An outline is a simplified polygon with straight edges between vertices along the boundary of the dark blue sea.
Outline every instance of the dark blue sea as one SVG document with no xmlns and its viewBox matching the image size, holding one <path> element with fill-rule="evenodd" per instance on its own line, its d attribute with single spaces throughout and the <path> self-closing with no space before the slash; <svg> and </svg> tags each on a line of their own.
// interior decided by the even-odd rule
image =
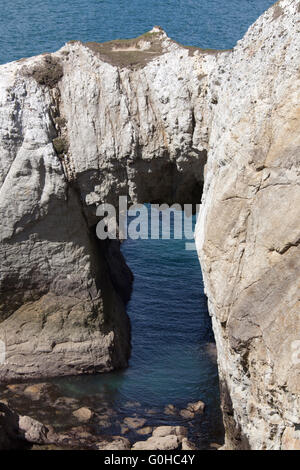
<svg viewBox="0 0 300 470">
<path fill-rule="evenodd" d="M 49 51 L 53 52 L 70 40 L 93 41 L 101 42 L 119 38 L 135 37 L 151 29 L 155 25 L 159 25 L 164 28 L 171 38 L 186 45 L 192 45 L 206 48 L 227 49 L 233 47 L 259 15 L 275 2 L 274 0 L 90 0 L 17 0 L 10 1 L 0 0 L 0 63 L 3 63 Z"/>
<path fill-rule="evenodd" d="M 190 435 L 200 448 L 209 448 L 209 444 L 216 441 L 222 443 L 223 436 L 222 423 L 219 407 L 218 378 L 211 325 L 204 293 L 201 271 L 196 252 L 185 250 L 185 240 L 128 240 L 123 245 L 123 253 L 135 277 L 133 292 L 128 311 L 132 324 L 132 356 L 128 370 L 98 376 L 61 379 L 58 382 L 66 394 L 78 396 L 102 394 L 103 400 L 116 410 L 119 421 L 126 416 L 146 417 L 148 425 L 171 424 L 183 424 L 189 427 Z M 74 39 L 85 41 L 101 41 L 138 36 L 156 25 L 162 26 L 170 37 L 183 44 L 211 48 L 225 49 L 232 48 L 261 13 L 275 2 L 271 0 L 66 0 L 17 0 L 10 2 L 0 0 L 0 64 L 47 51 L 55 51 L 68 41 Z M 186 421 L 182 418 L 167 415 L 163 412 L 165 405 L 172 404 L 182 410 L 186 404 L 201 399 L 207 404 L 206 413 L 199 419 Z"/>
</svg>

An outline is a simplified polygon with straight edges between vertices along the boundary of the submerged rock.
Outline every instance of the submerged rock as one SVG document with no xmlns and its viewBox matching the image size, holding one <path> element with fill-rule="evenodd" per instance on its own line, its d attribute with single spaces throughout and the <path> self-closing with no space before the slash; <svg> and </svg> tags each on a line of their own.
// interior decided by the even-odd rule
<svg viewBox="0 0 300 470">
<path fill-rule="evenodd" d="M 165 405 L 164 412 L 167 415 L 173 415 L 173 416 L 177 414 L 178 414 L 178 410 L 176 408 L 173 404 L 170 404 L 166 406 Z"/>
<path fill-rule="evenodd" d="M 125 426 L 126 426 L 131 429 L 137 429 L 143 427 L 146 422 L 146 419 L 142 418 L 134 417 L 126 417 L 123 422 Z"/>
<path fill-rule="evenodd" d="M 155 428 L 153 432 L 153 437 L 163 437 L 171 435 L 174 435 L 178 437 L 179 441 L 182 441 L 183 438 L 187 436 L 187 429 L 183 426 L 162 426 Z"/>
<path fill-rule="evenodd" d="M 72 412 L 73 416 L 77 418 L 80 422 L 85 422 L 89 421 L 92 417 L 93 416 L 93 412 L 88 408 L 87 407 L 83 407 L 79 409 Z"/>
<path fill-rule="evenodd" d="M 191 442 L 186 438 L 185 437 L 182 441 L 182 448 L 180 448 L 184 451 L 189 451 L 198 450 L 196 446 L 196 445 Z"/>
<path fill-rule="evenodd" d="M 27 416 L 20 416 L 18 426 L 19 424 L 19 433 L 26 441 L 30 443 L 43 444 L 48 442 L 48 436 L 50 429 L 41 423 L 34 419 Z"/>
</svg>

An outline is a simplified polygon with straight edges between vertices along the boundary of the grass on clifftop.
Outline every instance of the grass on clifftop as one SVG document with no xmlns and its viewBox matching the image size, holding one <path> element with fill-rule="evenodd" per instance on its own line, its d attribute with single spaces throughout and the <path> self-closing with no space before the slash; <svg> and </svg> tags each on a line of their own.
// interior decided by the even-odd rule
<svg viewBox="0 0 300 470">
<path fill-rule="evenodd" d="M 89 42 L 84 44 L 94 52 L 100 55 L 102 59 L 114 65 L 122 67 L 144 67 L 147 63 L 163 53 L 161 42 L 161 32 L 148 32 L 136 38 L 130 39 L 119 39 L 103 43 Z M 145 42 L 150 43 L 150 47 L 146 49 L 142 48 Z"/>
<path fill-rule="evenodd" d="M 162 39 L 160 31 L 156 31 L 152 32 L 148 32 L 136 38 L 130 39 L 119 39 L 103 43 L 89 42 L 84 44 L 101 57 L 101 59 L 113 65 L 121 67 L 132 67 L 134 68 L 143 67 L 150 61 L 164 53 L 162 46 Z M 226 51 L 210 49 L 203 49 L 199 47 L 181 45 L 180 43 L 170 40 L 175 44 L 184 49 L 188 50 L 191 56 L 198 51 L 202 54 L 208 54 L 215 55 Z M 148 48 L 142 48 L 146 43 L 150 43 Z"/>
</svg>

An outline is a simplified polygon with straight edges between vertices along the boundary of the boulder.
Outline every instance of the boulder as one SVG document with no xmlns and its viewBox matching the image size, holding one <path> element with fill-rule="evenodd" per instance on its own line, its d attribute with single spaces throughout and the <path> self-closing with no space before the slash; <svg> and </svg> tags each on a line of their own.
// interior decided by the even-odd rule
<svg viewBox="0 0 300 470">
<path fill-rule="evenodd" d="M 178 450 L 181 442 L 177 435 L 168 435 L 161 437 L 157 436 L 157 437 L 153 436 L 148 439 L 149 440 L 137 442 L 132 446 L 132 450 Z"/>
<path fill-rule="evenodd" d="M 81 422 L 85 422 L 89 421 L 92 417 L 93 416 L 93 412 L 88 408 L 87 407 L 83 407 L 79 409 L 72 412 L 73 416 L 79 420 Z"/>
</svg>

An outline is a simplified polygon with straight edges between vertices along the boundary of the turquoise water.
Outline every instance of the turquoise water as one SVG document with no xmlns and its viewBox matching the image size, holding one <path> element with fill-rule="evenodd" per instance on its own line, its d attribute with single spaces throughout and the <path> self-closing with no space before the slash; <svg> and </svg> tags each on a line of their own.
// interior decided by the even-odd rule
<svg viewBox="0 0 300 470">
<path fill-rule="evenodd" d="M 222 442 L 223 438 L 222 420 L 219 405 L 218 375 L 216 362 L 214 340 L 204 292 L 200 266 L 196 252 L 185 250 L 186 239 L 179 240 L 173 238 L 173 225 L 171 231 L 172 240 L 128 240 L 123 243 L 122 252 L 135 277 L 132 296 L 127 309 L 132 325 L 132 354 L 128 370 L 95 376 L 63 378 L 56 382 L 63 390 L 64 394 L 82 398 L 90 395 L 90 406 L 96 401 L 117 412 L 108 433 L 120 432 L 119 424 L 124 418 L 135 414 L 147 419 L 147 425 L 153 426 L 164 425 L 183 425 L 189 428 L 190 437 L 204 450 L 213 442 Z M 180 411 L 190 402 L 201 400 L 206 403 L 206 413 L 194 420 L 184 419 L 179 416 L 169 416 L 164 413 L 165 406 L 172 403 Z M 195 215 L 192 221 L 195 225 L 196 219 Z M 132 433 L 129 437 L 136 440 Z"/>
<path fill-rule="evenodd" d="M 275 2 L 270 0 L 126 0 L 16 0 L 9 2 L 5 0 L 0 0 L 0 63 L 2 63 L 48 51 L 52 52 L 59 48 L 66 42 L 73 39 L 84 41 L 105 41 L 118 38 L 134 37 L 149 30 L 157 24 L 163 27 L 172 38 L 184 44 L 210 48 L 224 49 L 233 47 L 260 14 Z"/>
<path fill-rule="evenodd" d="M 133 294 L 127 310 L 132 322 L 132 355 L 129 368 L 125 371 L 91 377 L 64 378 L 57 381 L 66 394 L 82 397 L 90 397 L 91 405 L 107 407 L 116 413 L 109 432 L 120 432 L 119 424 L 125 416 L 136 415 L 147 418 L 148 425 L 171 424 L 183 424 L 189 427 L 190 437 L 196 441 L 200 448 L 208 448 L 210 442 L 222 441 L 223 435 L 219 404 L 217 368 L 213 351 L 213 338 L 198 258 L 194 251 L 186 251 L 184 240 L 157 241 L 143 240 L 129 241 L 123 244 L 123 253 L 135 276 Z M 182 43 L 208 48 L 226 49 L 233 47 L 259 15 L 275 2 L 271 0 L 125 0 L 17 0 L 10 2 L 0 0 L 0 64 L 47 51 L 54 51 L 73 38 L 83 41 L 105 41 L 118 38 L 134 37 L 150 29 L 157 24 L 163 27 L 171 37 Z M 181 410 L 189 402 L 203 399 L 207 405 L 206 413 L 194 421 L 186 421 L 179 417 L 168 416 L 163 413 L 164 407 L 171 403 Z"/>
</svg>

